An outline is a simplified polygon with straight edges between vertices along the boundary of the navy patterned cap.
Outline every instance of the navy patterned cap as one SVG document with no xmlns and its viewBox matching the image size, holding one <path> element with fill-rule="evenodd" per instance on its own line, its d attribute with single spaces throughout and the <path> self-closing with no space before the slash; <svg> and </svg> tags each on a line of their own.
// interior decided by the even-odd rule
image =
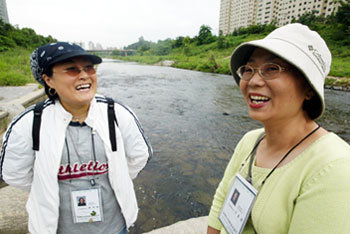
<svg viewBox="0 0 350 234">
<path fill-rule="evenodd" d="M 71 58 L 81 56 L 88 58 L 94 64 L 99 64 L 103 61 L 99 56 L 88 54 L 84 49 L 77 45 L 72 43 L 62 42 L 58 42 L 54 43 L 50 43 L 40 47 L 33 51 L 30 57 L 31 69 L 32 73 L 35 78 L 40 84 L 45 85 L 45 81 L 42 78 L 42 74 L 47 70 L 49 66 L 61 61 Z"/>
</svg>

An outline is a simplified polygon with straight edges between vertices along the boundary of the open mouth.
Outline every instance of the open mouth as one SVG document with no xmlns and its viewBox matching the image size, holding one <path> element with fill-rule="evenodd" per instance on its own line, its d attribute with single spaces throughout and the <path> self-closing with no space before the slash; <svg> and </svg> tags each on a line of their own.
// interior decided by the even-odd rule
<svg viewBox="0 0 350 234">
<path fill-rule="evenodd" d="M 82 84 L 77 86 L 74 88 L 78 91 L 82 91 L 89 90 L 91 88 L 91 84 Z"/>
<path fill-rule="evenodd" d="M 252 103 L 257 105 L 260 104 L 264 103 L 270 100 L 271 99 L 265 96 L 255 95 L 249 95 L 250 100 Z"/>
</svg>

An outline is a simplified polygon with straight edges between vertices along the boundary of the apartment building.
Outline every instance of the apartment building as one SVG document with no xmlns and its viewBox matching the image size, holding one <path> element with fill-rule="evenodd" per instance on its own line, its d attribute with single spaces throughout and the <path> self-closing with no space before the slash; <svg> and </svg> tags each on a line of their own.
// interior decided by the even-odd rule
<svg viewBox="0 0 350 234">
<path fill-rule="evenodd" d="M 333 0 L 259 0 L 221 0 L 220 10 L 219 31 L 223 31 L 223 34 L 228 34 L 241 27 L 246 27 L 253 24 L 268 24 L 274 21 L 280 26 L 290 23 L 294 18 L 296 19 L 307 12 L 313 12 L 317 15 L 327 16 L 337 11 L 340 4 Z"/>
<path fill-rule="evenodd" d="M 9 23 L 9 20 L 7 11 L 6 0 L 0 0 L 0 20 L 1 18 L 3 22 Z"/>
<path fill-rule="evenodd" d="M 222 31 L 223 34 L 228 34 L 234 31 L 235 28 L 244 27 L 255 23 L 256 15 L 256 0 L 221 0 L 220 9 L 219 31 Z"/>
<path fill-rule="evenodd" d="M 273 20 L 277 20 L 276 13 L 278 12 L 279 4 L 284 0 L 280 1 L 271 1 L 273 0 L 268 1 L 262 0 L 258 0 L 258 4 L 256 8 L 257 9 L 257 13 L 256 24 L 268 24 L 272 22 Z M 246 25 L 245 27 L 249 26 L 250 25 Z"/>
<path fill-rule="evenodd" d="M 312 12 L 319 16 L 321 15 L 326 17 L 337 11 L 339 5 L 336 1 L 328 0 L 307 0 L 309 1 L 301 0 L 282 0 L 280 2 L 279 11 L 276 18 L 278 19 L 278 25 L 281 26 L 290 23 L 293 18 L 298 18 L 306 12 Z"/>
</svg>

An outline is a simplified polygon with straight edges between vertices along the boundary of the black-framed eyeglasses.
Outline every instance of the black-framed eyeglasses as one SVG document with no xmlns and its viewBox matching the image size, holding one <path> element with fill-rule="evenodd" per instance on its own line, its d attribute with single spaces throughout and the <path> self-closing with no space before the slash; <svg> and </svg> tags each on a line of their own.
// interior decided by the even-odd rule
<svg viewBox="0 0 350 234">
<path fill-rule="evenodd" d="M 259 74 L 259 75 L 266 80 L 269 80 L 277 78 L 280 73 L 284 71 L 290 70 L 294 70 L 291 68 L 285 68 L 277 64 L 273 63 L 264 63 L 266 64 L 262 64 L 259 68 L 253 68 L 252 66 L 248 65 L 243 65 L 238 68 L 236 72 L 239 77 L 244 80 L 249 81 L 254 75 L 257 70 Z"/>
<path fill-rule="evenodd" d="M 87 65 L 81 69 L 75 66 L 69 67 L 65 69 L 63 71 L 55 72 L 52 73 L 65 73 L 70 76 L 74 77 L 79 75 L 82 71 L 86 72 L 89 76 L 90 75 L 96 74 L 96 70 L 97 66 L 95 65 Z"/>
</svg>

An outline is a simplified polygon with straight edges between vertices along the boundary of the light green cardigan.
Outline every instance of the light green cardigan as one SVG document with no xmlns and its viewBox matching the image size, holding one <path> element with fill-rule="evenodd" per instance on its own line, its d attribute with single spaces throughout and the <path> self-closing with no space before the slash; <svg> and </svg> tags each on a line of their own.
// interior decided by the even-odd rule
<svg viewBox="0 0 350 234">
<path fill-rule="evenodd" d="M 332 132 L 320 138 L 289 163 L 275 170 L 267 180 L 259 192 L 251 214 L 243 233 L 254 233 L 253 224 L 257 234 L 281 234 L 285 233 L 294 234 L 350 234 L 350 145 Z M 222 233 L 226 233 L 218 218 L 224 201 L 234 177 L 249 154 L 263 129 L 259 129 L 247 133 L 238 144 L 225 172 L 224 176 L 216 191 L 210 212 L 208 224 Z M 258 187 L 271 169 L 253 166 L 252 173 L 254 187 Z M 241 176 L 246 177 L 248 170 L 249 159 L 241 171 Z"/>
</svg>

